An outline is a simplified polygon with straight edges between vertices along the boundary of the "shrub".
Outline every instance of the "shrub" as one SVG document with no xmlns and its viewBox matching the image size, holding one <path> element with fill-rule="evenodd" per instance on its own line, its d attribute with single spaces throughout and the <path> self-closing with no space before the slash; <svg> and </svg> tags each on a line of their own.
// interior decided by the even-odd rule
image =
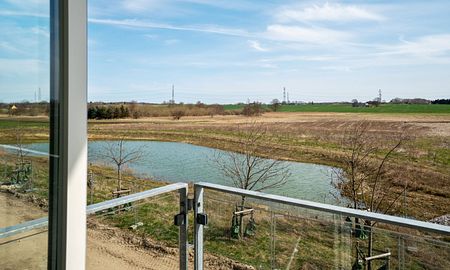
<svg viewBox="0 0 450 270">
<path fill-rule="evenodd" d="M 246 116 L 260 116 L 264 111 L 262 107 L 261 103 L 257 102 L 246 104 L 242 110 L 242 114 Z"/>
<path fill-rule="evenodd" d="M 182 118 L 181 117 L 185 116 L 185 111 L 181 109 L 175 109 L 171 111 L 171 116 L 172 116 L 174 120 L 178 120 Z"/>
</svg>

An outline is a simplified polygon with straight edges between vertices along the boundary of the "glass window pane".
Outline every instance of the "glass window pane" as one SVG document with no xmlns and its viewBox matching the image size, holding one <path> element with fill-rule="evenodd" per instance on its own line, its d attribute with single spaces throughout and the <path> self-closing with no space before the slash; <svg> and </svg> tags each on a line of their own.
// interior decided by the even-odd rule
<svg viewBox="0 0 450 270">
<path fill-rule="evenodd" d="M 0 6 L 0 76 L 0 260 L 2 269 L 47 269 L 47 226 L 38 226 L 43 223 L 38 219 L 48 217 L 49 171 L 49 157 L 48 153 L 49 137 L 49 101 L 50 97 L 49 78 L 50 73 L 49 60 L 49 44 L 50 39 L 49 24 L 49 0 L 41 1 L 1 1 Z M 18 227 L 28 223 L 39 227 L 25 227 L 22 232 L 12 235 L 6 233 L 14 226 Z"/>
<path fill-rule="evenodd" d="M 449 22 L 450 0 L 405 5 L 401 0 L 387 5 L 384 1 L 276 1 L 130 0 L 113 4 L 105 0 L 89 0 L 89 93 L 88 97 L 89 153 L 88 204 L 98 203 L 155 186 L 178 182 L 192 183 L 205 182 L 262 192 L 331 205 L 449 225 L 450 201 L 450 96 L 450 38 Z M 211 222 L 205 228 L 205 268 L 226 268 L 219 257 L 260 269 L 356 269 L 368 259 L 367 268 L 396 267 L 403 269 L 448 267 L 450 247 L 442 235 L 433 236 L 433 244 L 427 242 L 427 232 L 413 232 L 368 219 L 309 212 L 303 209 L 275 207 L 264 201 L 252 201 L 240 196 L 233 198 L 211 192 L 204 205 Z M 109 213 L 119 222 L 97 221 L 137 236 L 142 234 L 169 248 L 177 240 L 175 234 L 160 235 L 174 229 L 157 210 L 172 208 L 164 201 L 160 201 L 156 208 L 134 208 L 153 220 L 139 219 L 128 213 Z M 95 227 L 88 231 L 88 262 L 100 261 L 93 248 Z M 141 223 L 141 229 L 129 230 Z"/>
</svg>

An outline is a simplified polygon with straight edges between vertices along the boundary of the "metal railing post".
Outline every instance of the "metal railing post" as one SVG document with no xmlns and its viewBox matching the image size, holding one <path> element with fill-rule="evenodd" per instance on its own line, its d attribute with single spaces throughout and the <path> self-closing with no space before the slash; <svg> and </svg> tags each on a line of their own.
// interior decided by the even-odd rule
<svg viewBox="0 0 450 270">
<path fill-rule="evenodd" d="M 203 194 L 204 190 L 203 187 L 195 185 L 194 190 L 194 223 L 195 227 L 194 242 L 195 255 L 194 264 L 194 270 L 203 270 L 203 225 L 198 223 L 197 217 L 199 213 L 203 213 Z"/>
<path fill-rule="evenodd" d="M 182 223 L 179 227 L 179 270 L 188 270 L 188 253 L 187 249 L 188 245 L 188 188 L 186 187 L 179 190 L 180 210 L 180 214 L 182 214 L 184 219 Z"/>
</svg>

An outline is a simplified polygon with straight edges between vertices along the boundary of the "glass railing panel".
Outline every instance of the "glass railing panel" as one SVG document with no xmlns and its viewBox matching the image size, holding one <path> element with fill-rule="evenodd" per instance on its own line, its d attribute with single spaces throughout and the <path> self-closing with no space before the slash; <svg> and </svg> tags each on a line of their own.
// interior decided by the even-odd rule
<svg viewBox="0 0 450 270">
<path fill-rule="evenodd" d="M 450 238 L 447 233 L 431 233 L 424 229 L 412 228 L 408 225 L 393 225 L 394 223 L 376 221 L 368 217 L 358 218 L 350 214 L 331 214 L 326 209 L 320 210 L 307 209 L 292 204 L 274 203 L 264 199 L 246 197 L 243 209 L 241 195 L 233 195 L 216 190 L 204 189 L 204 212 L 208 215 L 209 223 L 204 228 L 204 265 L 206 269 L 213 269 L 222 263 L 232 267 L 236 265 L 253 267 L 257 269 L 450 269 Z"/>
<path fill-rule="evenodd" d="M 174 225 L 174 216 L 179 213 L 179 195 L 177 191 L 107 209 L 88 216 L 87 243 L 87 269 L 179 269 L 179 227 Z"/>
<path fill-rule="evenodd" d="M 49 188 L 49 160 L 48 149 L 50 129 L 50 63 L 49 59 L 50 51 L 50 0 L 41 1 L 0 1 L 1 14 L 0 20 L 0 176 L 0 269 L 47 269 L 47 234 L 34 231 L 29 231 L 5 238 L 1 236 L 2 232 L 8 227 L 15 226 L 28 221 L 48 216 Z M 45 143 L 46 147 L 37 149 L 35 143 Z"/>
<path fill-rule="evenodd" d="M 386 253 L 392 254 L 384 259 L 377 259 L 372 261 L 372 269 L 379 269 L 375 267 L 384 266 L 383 262 L 389 262 L 391 269 L 448 269 L 450 266 L 450 238 L 441 235 L 429 233 L 397 226 L 392 226 L 384 224 L 377 224 L 371 228 L 373 241 L 372 256 L 375 256 Z M 356 239 L 360 249 L 367 254 L 369 249 L 369 239 Z"/>
<path fill-rule="evenodd" d="M 204 210 L 208 215 L 209 223 L 204 229 L 204 241 L 205 253 L 218 257 L 213 262 L 223 261 L 237 265 L 243 264 L 260 269 L 300 269 L 309 265 L 315 265 L 322 268 L 347 267 L 350 263 L 348 257 L 350 250 L 350 238 L 344 229 L 339 216 L 320 213 L 316 211 L 308 211 L 294 207 L 271 203 L 259 200 L 245 198 L 245 208 L 241 211 L 242 197 L 213 191 L 205 190 L 204 205 Z M 205 268 L 214 269 L 214 265 L 210 265 L 209 257 L 205 255 Z M 244 212 L 241 225 L 241 216 L 240 211 Z"/>
<path fill-rule="evenodd" d="M 232 269 L 238 265 L 252 265 L 259 268 L 266 269 L 271 266 L 271 255 L 273 250 L 271 246 L 273 234 L 271 224 L 271 211 L 270 207 L 263 207 L 253 208 L 253 213 L 242 216 L 242 220 L 232 213 L 240 211 L 241 197 L 225 194 L 219 194 L 212 191 L 204 194 L 204 210 L 208 215 L 208 224 L 204 229 L 204 249 L 205 253 L 204 262 L 205 269 L 216 269 L 222 267 L 228 267 Z M 257 235 L 252 235 L 254 230 L 251 219 L 254 218 L 254 225 L 257 226 Z M 239 226 L 241 222 L 246 225 Z M 252 204 L 247 204 L 249 208 Z"/>
<path fill-rule="evenodd" d="M 17 269 L 32 269 L 41 270 L 47 269 L 47 236 L 48 238 L 47 228 L 40 228 L 22 233 L 6 238 L 0 238 L 0 269 L 10 270 Z"/>
</svg>

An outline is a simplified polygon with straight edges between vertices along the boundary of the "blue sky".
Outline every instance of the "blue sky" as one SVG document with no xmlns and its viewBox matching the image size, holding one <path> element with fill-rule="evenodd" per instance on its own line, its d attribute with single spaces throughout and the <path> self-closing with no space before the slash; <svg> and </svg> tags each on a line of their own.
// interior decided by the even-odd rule
<svg viewBox="0 0 450 270">
<path fill-rule="evenodd" d="M 400 97 L 449 98 L 450 86 L 450 1 L 313 1 L 149 0 L 89 0 L 89 99 L 93 101 L 130 101 L 160 102 L 170 99 L 171 87 L 175 85 L 176 101 L 189 102 L 225 103 L 244 102 L 248 99 L 267 102 L 275 98 L 282 99 L 282 90 L 285 86 L 292 101 L 348 101 L 354 98 L 361 100 L 372 100 L 381 88 L 385 100 Z M 1 0 L 0 5 L 0 101 L 34 100 L 35 93 L 40 86 L 45 99 L 48 95 L 48 4 L 43 0 Z"/>
</svg>

